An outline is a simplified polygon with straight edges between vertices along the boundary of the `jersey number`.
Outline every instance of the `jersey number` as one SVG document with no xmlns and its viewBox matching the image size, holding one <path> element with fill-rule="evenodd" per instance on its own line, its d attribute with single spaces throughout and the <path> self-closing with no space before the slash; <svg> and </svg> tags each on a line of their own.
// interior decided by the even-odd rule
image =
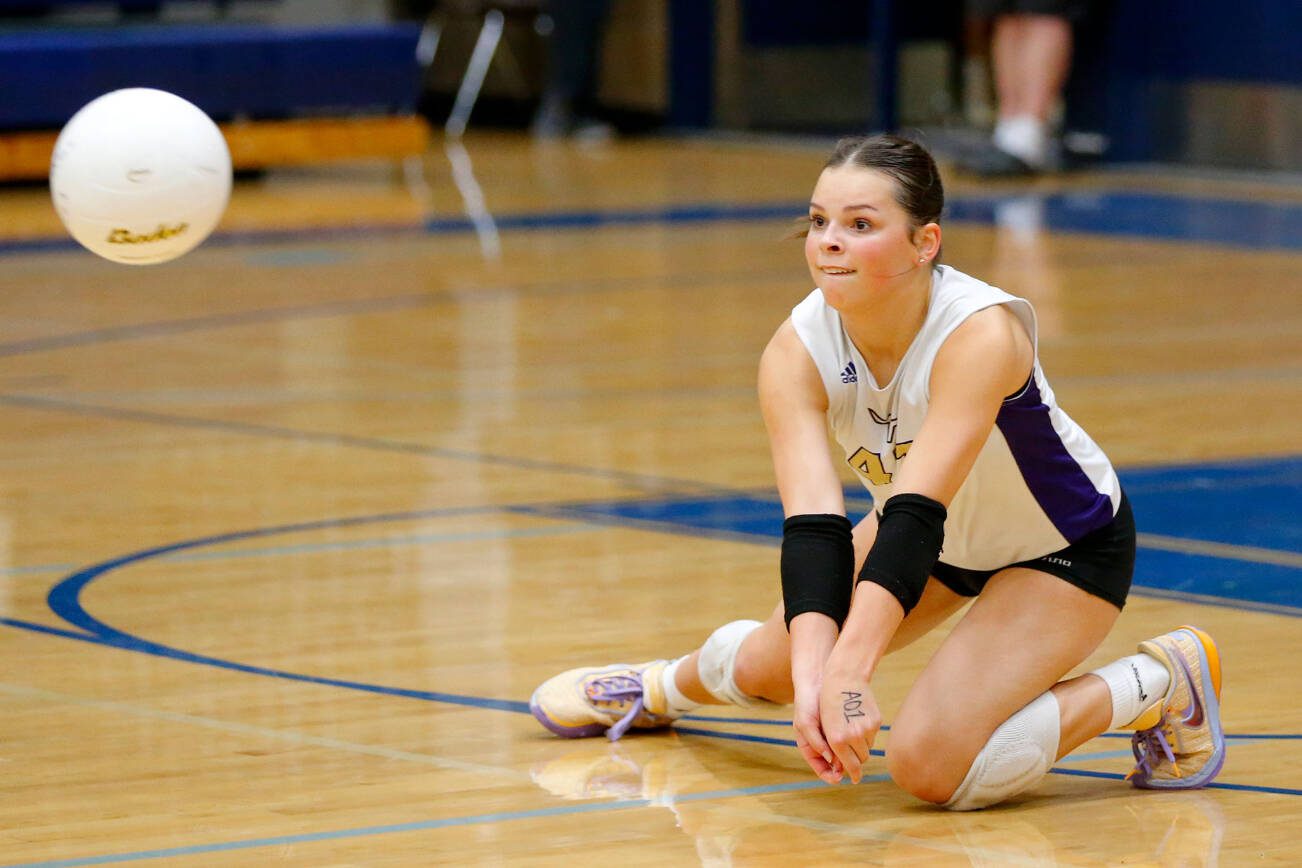
<svg viewBox="0 0 1302 868">
<path fill-rule="evenodd" d="M 885 470 L 880 453 L 872 452 L 861 447 L 847 459 L 852 468 L 861 475 L 868 479 L 871 484 L 881 486 L 889 484 L 892 480 L 893 474 Z M 896 461 L 903 459 L 908 453 L 912 441 L 894 445 L 892 451 Z"/>
</svg>

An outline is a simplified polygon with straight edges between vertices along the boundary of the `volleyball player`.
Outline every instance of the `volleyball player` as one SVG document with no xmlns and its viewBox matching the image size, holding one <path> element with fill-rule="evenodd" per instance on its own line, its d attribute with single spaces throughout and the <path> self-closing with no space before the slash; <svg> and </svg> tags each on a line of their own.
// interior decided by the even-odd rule
<svg viewBox="0 0 1302 868">
<path fill-rule="evenodd" d="M 1035 785 L 1057 759 L 1110 728 L 1134 728 L 1135 786 L 1183 789 L 1207 784 L 1220 770 L 1225 750 L 1219 717 L 1220 663 L 1212 638 L 1189 626 L 1140 643 L 1139 652 L 1067 681 L 1062 678 L 1091 654 L 1111 630 L 1127 597 L 1134 565 L 1135 529 L 1129 503 L 1105 454 L 1059 406 L 1036 358 L 1036 320 L 1030 304 L 941 263 L 943 189 L 937 167 L 926 149 L 903 138 L 877 136 L 840 141 L 812 191 L 804 253 L 816 287 L 777 330 L 760 360 L 759 392 L 785 518 L 780 566 L 782 601 L 766 622 L 736 621 L 718 628 L 699 649 L 679 659 L 569 670 L 542 684 L 530 704 L 541 724 L 561 736 L 622 735 L 630 728 L 659 728 L 704 703 L 794 703 L 795 743 L 814 772 L 826 782 L 859 780 L 882 719 L 871 680 L 884 654 L 908 644 L 975 599 L 916 678 L 892 722 L 886 766 L 894 781 L 919 798 L 961 811 L 991 805 Z M 871 493 L 876 510 L 853 527 L 847 518 L 836 464 L 846 460 Z M 845 456 L 834 459 L 826 445 L 829 427 Z"/>
</svg>

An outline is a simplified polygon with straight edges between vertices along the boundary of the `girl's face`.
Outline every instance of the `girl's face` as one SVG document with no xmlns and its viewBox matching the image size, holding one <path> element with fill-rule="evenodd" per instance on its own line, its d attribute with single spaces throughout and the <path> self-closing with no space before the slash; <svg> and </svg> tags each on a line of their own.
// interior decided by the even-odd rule
<svg viewBox="0 0 1302 868">
<path fill-rule="evenodd" d="M 934 223 L 916 231 L 911 230 L 909 214 L 895 200 L 895 181 L 884 173 L 850 164 L 824 169 L 811 196 L 808 233 L 805 242 L 805 253 L 811 276 L 834 308 L 867 300 L 873 289 L 888 285 L 893 280 L 906 277 L 933 258 L 939 247 L 939 228 Z"/>
</svg>

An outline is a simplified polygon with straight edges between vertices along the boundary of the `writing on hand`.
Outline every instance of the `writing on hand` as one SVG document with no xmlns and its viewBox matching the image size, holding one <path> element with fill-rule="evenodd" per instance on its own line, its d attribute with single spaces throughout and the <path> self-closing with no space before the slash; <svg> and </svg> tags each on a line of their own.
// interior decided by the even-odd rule
<svg viewBox="0 0 1302 868">
<path fill-rule="evenodd" d="M 862 693 L 851 691 L 841 691 L 843 698 L 843 711 L 846 722 L 850 722 L 854 718 L 867 716 L 862 709 Z"/>
</svg>

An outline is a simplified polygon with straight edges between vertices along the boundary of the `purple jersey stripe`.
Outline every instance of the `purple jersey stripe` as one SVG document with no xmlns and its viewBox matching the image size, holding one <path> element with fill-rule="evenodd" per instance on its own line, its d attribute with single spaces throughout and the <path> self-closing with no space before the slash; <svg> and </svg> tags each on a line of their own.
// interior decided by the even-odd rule
<svg viewBox="0 0 1302 868">
<path fill-rule="evenodd" d="M 1070 453 L 1054 428 L 1033 374 L 1024 392 L 1001 407 L 996 422 L 1033 497 L 1056 528 L 1070 544 L 1113 519 L 1114 511 L 1110 497 L 1100 492 Z"/>
</svg>

